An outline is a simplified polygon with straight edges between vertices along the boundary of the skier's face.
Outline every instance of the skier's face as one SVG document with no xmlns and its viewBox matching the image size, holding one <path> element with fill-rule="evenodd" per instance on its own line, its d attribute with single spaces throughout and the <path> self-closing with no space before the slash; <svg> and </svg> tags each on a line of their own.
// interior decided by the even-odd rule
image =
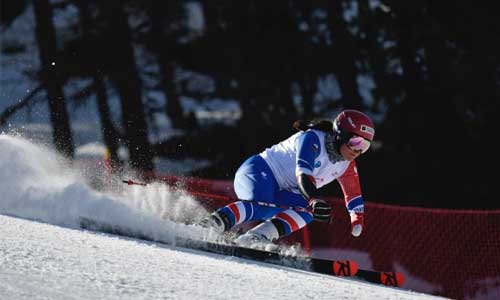
<svg viewBox="0 0 500 300">
<path fill-rule="evenodd" d="M 344 159 L 351 161 L 358 157 L 360 155 L 366 152 L 370 148 L 371 142 L 363 137 L 355 135 L 351 135 L 349 139 L 344 143 L 340 146 L 340 152 Z"/>
<path fill-rule="evenodd" d="M 346 144 L 342 144 L 340 148 L 340 153 L 345 160 L 351 161 L 358 157 L 363 152 L 360 150 L 355 150 L 351 148 Z"/>
</svg>

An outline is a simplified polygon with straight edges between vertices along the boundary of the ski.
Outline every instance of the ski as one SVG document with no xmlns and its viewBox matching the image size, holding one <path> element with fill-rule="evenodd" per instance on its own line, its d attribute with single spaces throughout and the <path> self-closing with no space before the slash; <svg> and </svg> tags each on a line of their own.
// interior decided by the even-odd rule
<svg viewBox="0 0 500 300">
<path fill-rule="evenodd" d="M 276 244 L 269 244 L 273 250 L 239 246 L 231 242 L 214 242 L 176 237 L 174 242 L 168 241 L 156 240 L 141 233 L 130 229 L 101 222 L 87 218 L 80 218 L 80 226 L 84 229 L 124 236 L 166 244 L 187 249 L 197 250 L 215 254 L 236 257 L 277 265 L 340 277 L 346 277 L 357 278 L 372 283 L 395 287 L 401 287 L 404 282 L 404 275 L 399 272 L 386 272 L 363 269 L 359 268 L 358 263 L 354 260 L 331 260 L 316 258 L 305 255 L 294 255 L 289 253 Z"/>
<path fill-rule="evenodd" d="M 362 270 L 362 269 L 358 271 L 357 277 L 361 278 L 369 282 L 380 284 L 387 286 L 398 287 L 402 287 L 405 279 L 404 275 L 400 272 L 388 271 L 384 271 Z"/>
<path fill-rule="evenodd" d="M 199 250 L 216 254 L 231 256 L 264 262 L 283 265 L 303 269 L 308 269 L 314 272 L 338 276 L 355 276 L 358 271 L 358 266 L 356 262 L 351 260 L 342 261 L 338 260 L 325 260 L 302 255 L 292 255 L 285 252 L 280 252 L 279 246 L 273 244 L 273 250 L 271 251 L 257 248 L 240 246 L 232 243 L 218 243 L 206 241 L 186 239 L 179 237 L 176 240 L 176 246 Z"/>
<path fill-rule="evenodd" d="M 331 260 L 315 258 L 309 256 L 297 255 L 292 255 L 275 251 L 267 251 L 262 249 L 250 248 L 232 244 L 224 244 L 205 241 L 193 240 L 178 238 L 176 241 L 176 246 L 218 254 L 248 259 L 261 262 L 285 266 L 328 275 L 343 277 L 351 277 L 360 279 L 368 282 L 395 287 L 401 287 L 404 282 L 404 277 L 403 273 L 390 271 L 386 272 L 363 269 L 359 268 L 358 263 L 354 260 Z"/>
</svg>

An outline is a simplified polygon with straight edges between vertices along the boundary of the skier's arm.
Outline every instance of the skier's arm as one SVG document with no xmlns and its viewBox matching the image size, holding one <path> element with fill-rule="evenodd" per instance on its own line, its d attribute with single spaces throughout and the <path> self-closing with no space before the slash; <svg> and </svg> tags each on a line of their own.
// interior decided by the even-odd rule
<svg viewBox="0 0 500 300">
<path fill-rule="evenodd" d="M 364 223 L 364 200 L 362 196 L 360 183 L 355 161 L 352 161 L 349 165 L 346 171 L 337 179 L 343 191 L 346 208 L 350 215 L 351 223 L 351 234 L 356 237 L 360 235 L 363 229 Z"/>
<path fill-rule="evenodd" d="M 318 156 L 321 150 L 320 142 L 318 137 L 313 131 L 307 131 L 297 139 L 296 147 L 297 151 L 296 174 L 298 186 L 301 193 L 309 202 L 314 219 L 323 222 L 330 220 L 331 206 L 325 201 L 321 199 L 316 199 L 315 197 L 318 193 L 315 183 L 315 180 L 313 176 L 314 161 Z"/>
<path fill-rule="evenodd" d="M 295 170 L 297 179 L 298 187 L 303 196 L 308 200 L 314 197 L 317 193 L 317 189 L 315 184 L 315 180 L 312 174 L 313 174 L 314 164 L 315 160 L 319 155 L 321 148 L 319 137 L 313 131 L 307 131 L 297 138 L 296 145 L 296 170 Z"/>
</svg>

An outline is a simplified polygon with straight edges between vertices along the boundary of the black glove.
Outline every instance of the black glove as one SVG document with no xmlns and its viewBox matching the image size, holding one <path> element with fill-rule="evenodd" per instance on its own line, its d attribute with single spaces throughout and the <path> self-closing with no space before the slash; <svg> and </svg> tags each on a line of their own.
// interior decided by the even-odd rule
<svg viewBox="0 0 500 300">
<path fill-rule="evenodd" d="M 309 201 L 309 205 L 312 210 L 312 212 L 314 220 L 323 222 L 327 222 L 330 220 L 331 214 L 331 206 L 325 201 L 321 199 L 312 199 Z"/>
</svg>

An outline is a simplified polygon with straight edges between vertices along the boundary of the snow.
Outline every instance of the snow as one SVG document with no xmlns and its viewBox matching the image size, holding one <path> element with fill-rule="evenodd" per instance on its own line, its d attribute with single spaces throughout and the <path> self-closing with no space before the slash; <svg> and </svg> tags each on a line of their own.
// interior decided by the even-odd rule
<svg viewBox="0 0 500 300">
<path fill-rule="evenodd" d="M 144 187 L 128 186 L 112 191 L 98 191 L 91 187 L 81 169 L 68 163 L 49 148 L 18 136 L 0 134 L 0 192 L 0 299 L 271 299 L 375 299 L 422 300 L 443 298 L 395 288 L 379 286 L 351 279 L 340 278 L 235 258 L 180 248 L 162 243 L 142 240 L 85 230 L 80 227 L 81 218 L 90 218 L 137 232 L 155 241 L 170 242 L 175 235 L 210 238 L 210 234 L 195 226 L 178 224 L 169 220 L 197 220 L 208 213 L 192 199 L 183 193 L 157 183 Z"/>
</svg>

